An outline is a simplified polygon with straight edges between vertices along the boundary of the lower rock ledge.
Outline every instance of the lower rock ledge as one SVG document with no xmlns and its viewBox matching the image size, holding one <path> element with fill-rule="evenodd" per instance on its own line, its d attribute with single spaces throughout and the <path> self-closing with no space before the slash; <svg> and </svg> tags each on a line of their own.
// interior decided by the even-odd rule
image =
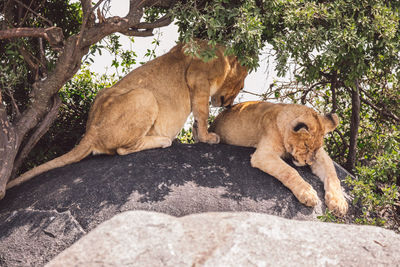
<svg viewBox="0 0 400 267">
<path fill-rule="evenodd" d="M 264 266 L 269 265 L 324 266 L 328 265 L 351 266 L 385 265 L 394 266 L 400 262 L 400 236 L 391 231 L 376 227 L 367 226 L 347 225 L 306 221 L 289 220 L 265 214 L 245 212 L 208 213 L 196 214 L 178 218 L 160 213 L 141 211 L 130 211 L 118 215 L 100 225 L 50 262 L 46 266 L 86 266 L 96 263 L 104 265 L 123 266 L 191 266 L 195 265 L 214 266 L 245 266 L 249 265 Z"/>
<path fill-rule="evenodd" d="M 44 210 L 24 209 L 12 212 L 8 217 L 3 216 L 4 220 L 0 222 L 0 241 L 1 245 L 0 254 L 0 267 L 2 261 L 7 263 L 6 266 L 26 266 L 24 265 L 37 266 L 42 265 L 46 263 L 46 259 L 41 256 L 43 254 L 56 256 L 61 251 L 71 245 L 86 233 L 69 211 L 60 213 L 54 210 Z"/>
</svg>

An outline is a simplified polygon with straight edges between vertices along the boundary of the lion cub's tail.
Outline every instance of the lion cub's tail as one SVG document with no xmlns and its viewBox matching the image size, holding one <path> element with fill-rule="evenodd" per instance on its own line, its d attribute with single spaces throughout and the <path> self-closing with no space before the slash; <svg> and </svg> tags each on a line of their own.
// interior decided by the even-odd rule
<svg viewBox="0 0 400 267">
<path fill-rule="evenodd" d="M 77 146 L 67 153 L 61 156 L 49 161 L 34 168 L 24 173 L 15 179 L 14 179 L 7 183 L 6 188 L 7 190 L 13 187 L 21 184 L 40 174 L 55 168 L 63 167 L 63 166 L 80 161 L 87 156 L 92 152 L 92 146 L 91 142 L 88 137 L 89 136 L 84 136 L 80 142 Z"/>
</svg>

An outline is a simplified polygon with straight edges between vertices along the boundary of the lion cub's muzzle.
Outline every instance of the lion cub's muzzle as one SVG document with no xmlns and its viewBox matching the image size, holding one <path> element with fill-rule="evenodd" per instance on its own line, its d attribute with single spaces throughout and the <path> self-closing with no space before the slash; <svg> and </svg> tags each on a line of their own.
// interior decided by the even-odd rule
<svg viewBox="0 0 400 267">
<path fill-rule="evenodd" d="M 297 161 L 297 160 L 293 158 L 292 161 L 294 165 L 298 167 L 302 167 L 308 165 L 310 165 L 304 162 Z"/>
<path fill-rule="evenodd" d="M 288 154 L 290 155 L 289 158 L 293 163 L 295 166 L 300 167 L 306 166 L 310 166 L 314 163 L 314 159 L 308 159 L 300 160 L 293 156 L 294 155 Z"/>
</svg>

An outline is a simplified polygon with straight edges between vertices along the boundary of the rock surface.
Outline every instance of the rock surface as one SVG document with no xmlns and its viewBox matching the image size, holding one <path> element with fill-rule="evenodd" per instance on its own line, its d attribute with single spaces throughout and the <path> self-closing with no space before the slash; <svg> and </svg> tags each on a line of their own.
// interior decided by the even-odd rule
<svg viewBox="0 0 400 267">
<path fill-rule="evenodd" d="M 395 266 L 400 263 L 400 236 L 391 231 L 375 227 L 333 224 L 317 222 L 290 220 L 269 215 L 245 212 L 239 213 L 204 213 L 178 218 L 159 213 L 140 211 L 130 211 L 118 215 L 102 224 L 54 259 L 46 267 L 57 266 L 294 266 Z"/>
<path fill-rule="evenodd" d="M 121 212 L 131 210 L 144 210 L 160 212 L 175 216 L 183 216 L 196 213 L 216 211 L 247 211 L 265 213 L 287 218 L 303 220 L 317 220 L 317 216 L 323 214 L 325 208 L 323 185 L 307 168 L 297 168 L 302 176 L 315 188 L 322 201 L 314 208 L 307 207 L 298 202 L 290 191 L 274 178 L 261 171 L 250 166 L 250 156 L 255 149 L 225 145 L 213 145 L 202 144 L 188 145 L 174 144 L 170 148 L 144 151 L 124 156 L 100 156 L 90 157 L 78 163 L 47 172 L 20 186 L 7 191 L 6 197 L 0 201 L 0 266 L 19 266 L 40 265 L 46 262 L 102 222 Z M 338 167 L 338 176 L 342 179 L 348 174 Z"/>
</svg>

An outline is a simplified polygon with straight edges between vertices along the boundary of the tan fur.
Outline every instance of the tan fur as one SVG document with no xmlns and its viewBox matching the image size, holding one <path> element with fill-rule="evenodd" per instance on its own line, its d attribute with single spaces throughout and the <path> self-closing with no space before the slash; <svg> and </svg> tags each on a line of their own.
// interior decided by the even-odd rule
<svg viewBox="0 0 400 267">
<path fill-rule="evenodd" d="M 99 92 L 90 111 L 87 126 L 86 134 L 78 145 L 68 153 L 39 166 L 23 174 L 7 184 L 7 189 L 19 184 L 43 172 L 75 162 L 79 161 L 91 153 L 118 154 L 122 155 L 152 148 L 168 147 L 182 127 L 191 111 L 199 127 L 199 141 L 215 144 L 219 142 L 219 136 L 214 133 L 208 133 L 207 126 L 207 121 L 209 113 L 209 101 L 210 95 L 213 106 L 226 106 L 231 105 L 234 99 L 243 87 L 244 80 L 247 75 L 247 70 L 239 64 L 236 58 L 231 56 L 224 56 L 224 51 L 222 47 L 217 47 L 217 58 L 208 62 L 204 62 L 197 58 L 185 54 L 183 45 L 179 44 L 166 54 L 153 60 L 134 70 L 116 84 Z M 199 43 L 204 46 L 204 42 Z"/>
<path fill-rule="evenodd" d="M 315 206 L 319 200 L 317 194 L 310 184 L 303 180 L 297 171 L 286 163 L 282 158 L 292 157 L 295 164 L 299 166 L 310 165 L 312 172 L 324 182 L 325 194 L 325 201 L 329 209 L 339 215 L 347 214 L 348 205 L 345 199 L 332 161 L 323 148 L 323 138 L 325 134 L 334 130 L 338 123 L 338 118 L 335 114 L 319 115 L 312 109 L 305 106 L 290 104 L 277 104 L 255 101 L 257 102 L 244 102 L 224 111 L 218 115 L 209 130 L 219 134 L 221 142 L 240 146 L 255 147 L 256 151 L 251 158 L 251 165 L 275 177 L 291 190 L 301 203 L 310 206 Z"/>
</svg>

